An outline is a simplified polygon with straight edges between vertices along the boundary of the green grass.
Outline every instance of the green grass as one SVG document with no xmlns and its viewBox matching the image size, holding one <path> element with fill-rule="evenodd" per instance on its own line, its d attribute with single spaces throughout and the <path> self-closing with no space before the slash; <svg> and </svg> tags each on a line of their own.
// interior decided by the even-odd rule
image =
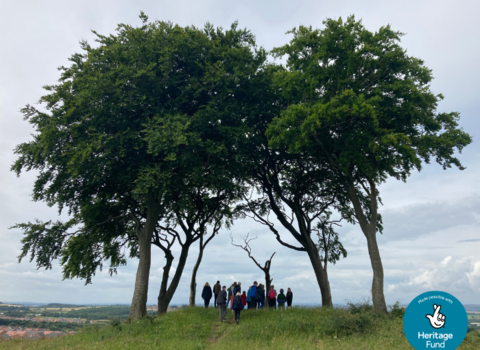
<svg viewBox="0 0 480 350">
<path fill-rule="evenodd" d="M 352 314 L 346 310 L 334 309 L 329 310 L 296 308 L 284 311 L 252 310 L 242 311 L 240 325 L 233 323 L 233 313 L 227 309 L 227 323 L 218 322 L 218 310 L 212 308 L 206 309 L 197 307 L 184 309 L 170 313 L 152 321 L 146 320 L 99 327 L 89 326 L 78 334 L 61 338 L 36 341 L 0 341 L 0 349 L 168 349 L 291 349 L 412 349 L 404 336 L 401 318 L 385 317 L 378 316 L 368 310 Z M 480 332 L 470 332 L 459 350 L 480 349 Z"/>
</svg>

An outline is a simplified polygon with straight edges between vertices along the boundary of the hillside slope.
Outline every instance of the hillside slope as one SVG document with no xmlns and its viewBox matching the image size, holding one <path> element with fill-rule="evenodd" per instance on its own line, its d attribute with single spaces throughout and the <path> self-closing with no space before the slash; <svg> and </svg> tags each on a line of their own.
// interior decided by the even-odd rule
<svg viewBox="0 0 480 350">
<path fill-rule="evenodd" d="M 403 334 L 402 319 L 398 317 L 379 317 L 368 311 L 351 314 L 345 310 L 335 309 L 326 310 L 296 308 L 284 311 L 252 310 L 243 311 L 239 326 L 233 322 L 233 312 L 227 310 L 227 322 L 222 323 L 218 321 L 218 310 L 212 308 L 206 309 L 198 307 L 176 311 L 153 320 L 144 320 L 128 324 L 124 323 L 97 328 L 90 326 L 78 334 L 56 339 L 34 341 L 18 340 L 0 342 L 0 350 L 7 349 L 151 349 L 159 348 L 166 349 L 297 349 L 412 349 Z M 480 349 L 480 332 L 470 332 L 459 350 Z"/>
</svg>

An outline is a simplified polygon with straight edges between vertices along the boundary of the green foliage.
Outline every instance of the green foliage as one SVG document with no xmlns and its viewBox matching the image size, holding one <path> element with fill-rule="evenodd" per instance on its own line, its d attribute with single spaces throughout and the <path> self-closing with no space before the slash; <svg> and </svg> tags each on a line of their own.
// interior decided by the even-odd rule
<svg viewBox="0 0 480 350">
<path fill-rule="evenodd" d="M 347 304 L 347 311 L 353 315 L 364 313 L 372 312 L 373 310 L 373 306 L 370 301 L 371 300 L 367 299 L 359 302 L 354 302 L 348 301 Z"/>
<path fill-rule="evenodd" d="M 235 171 L 235 159 L 232 155 L 234 136 L 243 112 L 239 101 L 249 99 L 248 87 L 250 78 L 266 60 L 265 50 L 254 48 L 254 37 L 249 31 L 237 28 L 236 22 L 227 31 L 207 24 L 203 30 L 193 27 L 181 27 L 168 22 L 147 22 L 147 17 L 141 13 L 142 27 L 119 24 L 115 34 L 107 36 L 95 32 L 97 45 L 93 47 L 81 41 L 82 52 L 71 55 L 70 66 L 60 68 L 61 74 L 58 85 L 45 86 L 47 93 L 41 99 L 45 112 L 28 104 L 23 110 L 24 116 L 36 130 L 32 141 L 18 145 L 15 152 L 18 157 L 11 169 L 18 175 L 23 171 L 38 170 L 32 199 L 58 206 L 60 212 L 66 208 L 73 219 L 66 222 L 31 222 L 14 225 L 24 232 L 20 260 L 27 256 L 40 267 L 51 269 L 53 259 L 61 259 L 64 278 L 80 277 L 90 284 L 93 274 L 107 262 L 111 275 L 131 257 L 138 257 L 137 232 L 145 222 L 151 200 L 160 206 L 154 221 L 164 219 L 172 225 L 183 219 L 189 221 L 201 205 L 205 210 L 201 215 L 205 225 L 210 224 L 214 212 L 223 209 L 217 216 L 228 215 L 228 207 L 241 191 L 240 173 Z M 180 219 L 174 215 L 184 212 Z"/>
<path fill-rule="evenodd" d="M 477 347 L 477 349 L 480 344 L 480 332 L 477 328 L 477 330 L 473 330 L 469 329 L 469 331 L 466 336 L 465 340 L 463 344 L 466 344 L 464 343 L 474 346 L 471 348 Z"/>
<path fill-rule="evenodd" d="M 399 318 L 403 319 L 406 309 L 405 307 L 401 307 L 399 301 L 398 301 L 392 306 L 390 306 L 390 315 L 395 318 Z"/>
<path fill-rule="evenodd" d="M 290 151 L 295 152 L 302 150 L 326 159 L 344 175 L 357 179 L 369 178 L 379 182 L 390 176 L 405 180 L 413 168 L 420 170 L 422 160 L 428 163 L 432 157 L 445 168 L 455 165 L 463 170 L 461 163 L 454 155 L 455 149 L 461 150 L 471 142 L 471 137 L 458 127 L 459 113 L 436 113 L 436 107 L 443 96 L 430 92 L 431 72 L 420 59 L 409 56 L 399 44 L 402 33 L 393 31 L 390 26 L 382 27 L 374 33 L 367 30 L 352 15 L 345 22 L 328 19 L 324 22 L 325 28 L 321 30 L 301 26 L 292 30 L 293 38 L 288 45 L 272 50 L 275 56 L 287 56 L 287 70 L 277 73 L 276 81 L 290 105 L 274 120 L 267 132 L 271 145 L 277 147 L 287 145 Z"/>
</svg>

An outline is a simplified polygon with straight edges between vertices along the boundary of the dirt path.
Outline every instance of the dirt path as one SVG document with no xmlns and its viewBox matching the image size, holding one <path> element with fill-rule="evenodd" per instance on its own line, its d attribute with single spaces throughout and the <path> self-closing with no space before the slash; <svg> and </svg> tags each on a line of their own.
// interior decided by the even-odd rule
<svg viewBox="0 0 480 350">
<path fill-rule="evenodd" d="M 223 323 L 217 322 L 214 324 L 211 336 L 208 338 L 207 342 L 210 344 L 216 343 L 226 335 L 227 331 L 231 325 L 235 324 L 234 318 L 234 314 L 229 316 L 229 310 L 227 310 L 227 316 L 226 321 L 222 322 Z"/>
</svg>

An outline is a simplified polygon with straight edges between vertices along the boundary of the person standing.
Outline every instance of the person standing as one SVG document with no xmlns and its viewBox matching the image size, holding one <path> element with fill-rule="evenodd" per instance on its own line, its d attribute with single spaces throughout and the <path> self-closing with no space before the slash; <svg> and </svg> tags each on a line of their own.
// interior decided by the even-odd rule
<svg viewBox="0 0 480 350">
<path fill-rule="evenodd" d="M 242 311 L 244 307 L 242 298 L 239 292 L 238 292 L 233 299 L 232 308 L 235 312 L 235 321 L 237 324 L 238 325 L 239 323 L 240 315 L 241 309 Z"/>
<path fill-rule="evenodd" d="M 218 294 L 221 290 L 221 288 L 220 281 L 217 281 L 213 288 L 214 298 L 214 306 L 217 307 L 217 300 Z"/>
<path fill-rule="evenodd" d="M 247 304 L 247 296 L 245 291 L 244 290 L 241 296 L 244 308 Z"/>
<path fill-rule="evenodd" d="M 277 298 L 277 301 L 279 310 L 285 310 L 285 307 L 286 297 L 283 289 L 280 289 L 280 293 Z"/>
<path fill-rule="evenodd" d="M 223 286 L 223 290 L 220 291 L 218 295 L 217 302 L 217 303 L 219 310 L 220 322 L 224 322 L 222 321 L 226 320 L 226 311 L 227 297 L 226 286 Z"/>
<path fill-rule="evenodd" d="M 249 294 L 251 305 L 250 303 L 249 308 L 251 308 L 255 309 L 256 307 L 256 301 L 255 299 L 257 286 L 257 282 L 255 280 L 253 284 L 250 288 L 249 290 Z"/>
<path fill-rule="evenodd" d="M 228 299 L 227 306 L 230 306 L 228 307 L 233 308 L 233 301 L 234 291 L 237 284 L 235 281 L 228 289 Z"/>
<path fill-rule="evenodd" d="M 293 297 L 293 293 L 290 288 L 288 288 L 286 296 L 287 308 L 291 308 L 292 304 Z"/>
<path fill-rule="evenodd" d="M 250 286 L 246 294 L 246 298 L 248 309 L 252 308 L 251 307 L 251 300 L 252 300 L 250 296 L 251 288 Z"/>
<path fill-rule="evenodd" d="M 242 293 L 241 286 L 241 282 L 238 282 L 237 286 L 236 287 L 234 295 L 236 295 L 238 293 L 242 294 L 240 293 Z"/>
<path fill-rule="evenodd" d="M 258 310 L 259 309 L 265 306 L 265 292 L 261 283 L 256 290 L 255 299 Z"/>
<path fill-rule="evenodd" d="M 268 302 L 269 308 L 275 308 L 276 310 L 276 298 L 277 294 L 275 288 L 274 290 L 274 285 L 272 285 L 271 284 L 270 289 L 268 292 Z"/>
<path fill-rule="evenodd" d="M 212 297 L 212 290 L 208 282 L 207 282 L 204 287 L 202 293 L 202 297 L 204 300 L 205 308 L 208 308 L 210 300 Z"/>
</svg>

